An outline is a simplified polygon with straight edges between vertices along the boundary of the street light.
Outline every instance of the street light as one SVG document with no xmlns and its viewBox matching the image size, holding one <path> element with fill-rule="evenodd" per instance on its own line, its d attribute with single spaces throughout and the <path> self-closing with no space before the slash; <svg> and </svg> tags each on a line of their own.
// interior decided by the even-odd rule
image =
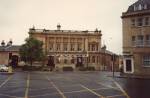
<svg viewBox="0 0 150 98">
<path fill-rule="evenodd" d="M 88 60 L 89 54 L 87 49 L 87 56 L 86 54 L 87 60 L 87 69 L 88 67 Z"/>
</svg>

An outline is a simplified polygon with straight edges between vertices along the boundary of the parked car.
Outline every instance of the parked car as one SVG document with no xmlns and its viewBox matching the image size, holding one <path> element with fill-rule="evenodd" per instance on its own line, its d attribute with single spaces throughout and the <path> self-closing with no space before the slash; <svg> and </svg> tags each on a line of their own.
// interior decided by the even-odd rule
<svg viewBox="0 0 150 98">
<path fill-rule="evenodd" d="M 7 66 L 3 64 L 4 65 L 0 65 L 0 72 L 8 72 L 8 66 Z"/>
</svg>

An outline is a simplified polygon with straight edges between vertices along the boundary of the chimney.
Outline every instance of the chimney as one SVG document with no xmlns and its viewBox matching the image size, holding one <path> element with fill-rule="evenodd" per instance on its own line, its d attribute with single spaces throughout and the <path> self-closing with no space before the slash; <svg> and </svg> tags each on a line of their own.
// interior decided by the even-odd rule
<svg viewBox="0 0 150 98">
<path fill-rule="evenodd" d="M 1 46 L 5 46 L 5 44 L 4 40 L 2 40 L 1 45 Z"/>
<path fill-rule="evenodd" d="M 59 23 L 57 26 L 57 30 L 59 30 L 60 32 L 61 26 Z"/>
</svg>

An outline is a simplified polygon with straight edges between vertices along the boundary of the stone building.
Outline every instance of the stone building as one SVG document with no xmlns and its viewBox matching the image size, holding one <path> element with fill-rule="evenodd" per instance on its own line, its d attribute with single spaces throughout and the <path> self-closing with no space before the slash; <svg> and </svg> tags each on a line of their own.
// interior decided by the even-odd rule
<svg viewBox="0 0 150 98">
<path fill-rule="evenodd" d="M 134 74 L 150 74 L 150 0 L 139 0 L 130 6 L 129 7 L 127 11 L 122 14 L 123 34 L 123 46 L 124 64 L 124 71 L 125 73 Z"/>
<path fill-rule="evenodd" d="M 29 35 L 43 42 L 44 43 L 43 47 L 44 51 L 49 57 L 50 62 L 54 64 L 58 67 L 61 68 L 65 66 L 71 66 L 74 68 L 78 67 L 79 66 L 85 66 L 83 67 L 92 66 L 96 68 L 94 69 L 100 70 L 101 61 L 102 57 L 98 54 L 101 54 L 101 35 L 102 37 L 101 31 L 97 30 L 97 29 L 94 31 L 83 31 L 65 30 L 61 30 L 61 26 L 59 25 L 57 25 L 57 30 L 36 29 L 34 27 L 29 30 Z"/>
<path fill-rule="evenodd" d="M 2 41 L 0 48 L 0 64 L 4 64 L 7 65 L 11 62 L 13 65 L 11 66 L 16 67 L 18 65 L 19 57 L 19 50 L 20 46 L 16 45 L 12 45 L 12 41 L 9 41 L 6 46 L 4 41 Z"/>
</svg>

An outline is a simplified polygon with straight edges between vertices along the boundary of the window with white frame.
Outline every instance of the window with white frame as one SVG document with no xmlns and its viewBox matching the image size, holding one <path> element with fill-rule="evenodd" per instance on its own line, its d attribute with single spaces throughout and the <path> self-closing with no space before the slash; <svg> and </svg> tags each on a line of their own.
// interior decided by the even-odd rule
<svg viewBox="0 0 150 98">
<path fill-rule="evenodd" d="M 150 68 L 150 55 L 146 55 L 144 56 L 143 57 L 143 65 L 145 66 L 149 66 Z"/>
<path fill-rule="evenodd" d="M 142 35 L 138 35 L 137 37 L 136 46 L 143 46 L 144 44 L 144 36 Z"/>
</svg>

